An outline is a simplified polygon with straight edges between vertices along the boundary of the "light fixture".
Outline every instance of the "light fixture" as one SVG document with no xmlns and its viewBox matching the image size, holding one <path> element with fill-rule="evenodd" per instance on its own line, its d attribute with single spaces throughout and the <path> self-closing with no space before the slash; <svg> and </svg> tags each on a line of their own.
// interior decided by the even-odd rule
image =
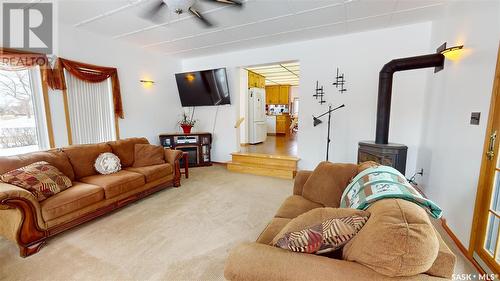
<svg viewBox="0 0 500 281">
<path fill-rule="evenodd" d="M 331 105 L 329 105 L 328 111 L 318 116 L 317 117 L 313 115 L 313 126 L 315 127 L 323 122 L 319 119 L 322 117 L 328 114 L 328 127 L 327 140 L 326 157 L 326 161 L 330 160 L 329 159 L 329 149 L 331 140 L 330 137 L 330 132 L 331 116 L 332 112 L 333 112 L 346 106 L 343 104 L 333 109 Z"/>
<path fill-rule="evenodd" d="M 143 84 L 143 85 L 145 88 L 149 88 L 153 86 L 155 83 L 154 81 L 150 80 L 143 80 L 145 79 L 139 81 Z"/>
<path fill-rule="evenodd" d="M 323 122 L 318 118 L 313 116 L 313 126 L 315 127 Z"/>
<path fill-rule="evenodd" d="M 446 54 L 452 52 L 457 51 L 463 49 L 464 46 L 462 45 L 457 45 L 459 46 L 455 46 L 448 48 L 447 48 L 441 51 L 441 55 L 442 54 L 446 56 Z"/>
<path fill-rule="evenodd" d="M 174 11 L 175 13 L 180 15 L 181 14 L 188 11 L 189 9 L 195 2 L 194 0 L 163 0 L 163 1 L 171 11 Z"/>
<path fill-rule="evenodd" d="M 463 53 L 462 51 L 464 47 L 464 45 L 459 45 L 447 48 L 447 43 L 445 42 L 437 49 L 437 53 L 444 55 L 446 59 L 453 60 L 451 61 L 456 61 L 460 59 L 462 57 Z"/>
</svg>

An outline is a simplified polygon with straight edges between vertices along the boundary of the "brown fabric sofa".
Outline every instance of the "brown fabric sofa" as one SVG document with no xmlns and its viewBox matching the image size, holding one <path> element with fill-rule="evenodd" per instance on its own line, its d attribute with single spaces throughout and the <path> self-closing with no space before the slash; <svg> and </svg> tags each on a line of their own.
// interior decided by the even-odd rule
<svg viewBox="0 0 500 281">
<path fill-rule="evenodd" d="M 437 257 L 425 274 L 420 274 L 409 276 L 390 277 L 371 269 L 368 265 L 342 259 L 336 259 L 323 256 L 310 254 L 296 253 L 269 245 L 273 239 L 287 223 L 296 217 L 314 208 L 327 207 L 338 207 L 339 198 L 329 198 L 340 194 L 338 190 L 327 190 L 326 186 L 335 182 L 343 185 L 341 192 L 347 185 L 347 181 L 358 173 L 358 165 L 348 164 L 340 164 L 341 169 L 336 170 L 336 180 L 328 179 L 321 183 L 316 179 L 308 183 L 309 187 L 304 187 L 312 172 L 308 171 L 299 171 L 295 179 L 293 194 L 284 201 L 275 216 L 259 236 L 256 242 L 250 243 L 244 243 L 232 249 L 227 260 L 224 272 L 226 279 L 235 281 L 252 280 L 386 280 L 449 280 L 453 273 L 456 258 L 433 227 L 424 210 L 415 204 L 405 201 L 400 205 L 405 205 L 406 211 L 423 217 L 416 219 L 430 229 L 430 233 L 417 232 L 417 235 L 429 235 L 429 240 L 438 239 L 434 245 L 437 252 Z M 383 239 L 390 241 L 378 246 L 368 241 L 378 233 L 385 233 L 384 228 L 390 226 L 375 219 L 381 215 L 392 214 L 391 209 L 398 205 L 400 199 L 386 199 L 377 202 L 367 210 L 372 213 L 368 222 L 354 238 L 344 248 L 344 258 L 354 252 L 352 243 L 356 239 L 367 245 L 360 248 L 361 254 L 372 256 L 381 250 L 382 256 L 387 247 L 393 247 L 392 252 L 396 252 L 402 260 L 412 262 L 419 258 L 417 253 L 413 257 L 412 248 L 420 245 L 410 245 L 397 241 L 398 237 L 378 237 L 379 241 Z M 393 216 L 390 220 L 399 224 L 400 217 Z M 388 259 L 395 257 L 380 257 L 382 266 Z M 315 198 L 315 202 L 304 197 Z M 403 249 L 393 249 L 398 246 Z M 376 222 L 370 223 L 373 218 Z M 314 190 L 308 189 L 312 186 Z"/>
<path fill-rule="evenodd" d="M 17 243 L 20 249 L 20 255 L 24 257 L 36 253 L 49 237 L 122 207 L 155 192 L 171 186 L 180 187 L 180 171 L 179 160 L 182 156 L 182 152 L 177 150 L 165 149 L 164 154 L 166 163 L 158 165 L 137 168 L 132 166 L 134 159 L 134 144 L 148 144 L 147 138 L 130 138 L 111 142 L 88 145 L 78 145 L 46 151 L 6 157 L 0 157 L 0 174 L 39 161 L 45 161 L 56 167 L 73 181 L 73 186 L 39 203 L 32 194 L 26 190 L 16 186 L 0 182 L 0 235 Z M 108 175 L 102 175 L 97 173 L 94 168 L 94 163 L 99 154 L 104 152 L 112 152 L 120 158 L 122 163 L 122 170 L 116 173 Z"/>
</svg>

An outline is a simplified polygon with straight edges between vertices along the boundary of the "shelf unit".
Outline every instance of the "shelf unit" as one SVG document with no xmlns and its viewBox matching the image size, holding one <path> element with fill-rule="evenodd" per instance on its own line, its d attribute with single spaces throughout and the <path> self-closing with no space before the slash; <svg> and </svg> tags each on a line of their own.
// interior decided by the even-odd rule
<svg viewBox="0 0 500 281">
<path fill-rule="evenodd" d="M 212 166 L 211 157 L 211 153 L 212 135 L 209 133 L 202 133 L 194 133 L 186 134 L 182 133 L 164 134 L 159 134 L 160 143 L 162 146 L 183 151 L 188 153 L 188 159 L 189 167 Z M 183 159 L 181 159 L 181 168 L 183 165 Z"/>
</svg>

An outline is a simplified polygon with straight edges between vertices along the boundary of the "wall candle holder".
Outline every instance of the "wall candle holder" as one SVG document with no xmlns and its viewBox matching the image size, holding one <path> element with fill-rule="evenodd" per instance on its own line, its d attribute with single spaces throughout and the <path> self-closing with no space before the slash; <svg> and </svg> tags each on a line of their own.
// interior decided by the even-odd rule
<svg viewBox="0 0 500 281">
<path fill-rule="evenodd" d="M 323 104 L 327 102 L 323 99 L 325 94 L 323 86 L 320 87 L 319 85 L 319 81 L 317 81 L 316 85 L 315 94 L 313 94 L 313 97 L 317 98 L 315 99 L 320 99 L 319 102 L 319 104 Z"/>
<path fill-rule="evenodd" d="M 348 90 L 344 88 L 345 82 L 346 84 L 345 77 L 344 73 L 343 72 L 340 76 L 339 73 L 339 69 L 337 66 L 337 71 L 335 79 L 335 82 L 331 84 L 335 86 L 336 86 L 337 89 L 339 89 L 339 92 L 342 93 L 346 92 Z M 340 86 L 340 90 L 339 88 Z"/>
</svg>

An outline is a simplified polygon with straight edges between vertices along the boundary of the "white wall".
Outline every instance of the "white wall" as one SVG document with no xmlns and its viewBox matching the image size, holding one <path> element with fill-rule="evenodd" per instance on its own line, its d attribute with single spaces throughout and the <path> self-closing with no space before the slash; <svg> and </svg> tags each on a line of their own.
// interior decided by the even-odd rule
<svg viewBox="0 0 500 281">
<path fill-rule="evenodd" d="M 449 226 L 466 247 L 469 243 L 475 199 L 489 109 L 500 34 L 500 6 L 498 1 L 462 1 L 454 1 L 448 5 L 445 16 L 432 24 L 431 51 L 446 41 L 449 45 L 464 44 L 463 57 L 457 61 L 447 60 L 443 71 L 429 76 L 425 106 L 422 135 L 422 143 L 418 155 L 418 167 L 424 168 L 423 186 L 427 195 L 444 209 L 444 215 Z M 481 112 L 480 126 L 470 125 L 470 113 Z"/>
<path fill-rule="evenodd" d="M 242 93 L 242 97 L 240 97 L 240 101 L 239 118 L 244 118 L 244 119 L 240 126 L 239 133 L 240 138 L 237 141 L 237 143 L 244 144 L 248 144 L 248 134 L 249 136 L 248 127 L 248 98 L 246 97 L 248 94 L 248 71 L 243 68 L 239 69 L 240 84 L 239 93 Z"/>
<path fill-rule="evenodd" d="M 114 67 L 118 68 L 125 119 L 120 119 L 120 138 L 142 136 L 147 137 L 151 143 L 159 143 L 158 134 L 180 130 L 176 124 L 181 112 L 180 100 L 178 96 L 174 74 L 180 70 L 180 61 L 163 55 L 146 51 L 121 42 L 60 24 L 58 28 L 57 55 L 64 58 L 97 65 Z M 56 146 L 60 147 L 68 144 L 63 102 L 61 91 L 51 91 L 49 96 L 55 133 Z M 156 82 L 152 88 L 144 88 L 139 81 L 143 79 L 150 79 Z"/>
<path fill-rule="evenodd" d="M 191 58 L 182 60 L 182 71 L 189 71 L 222 67 L 228 67 L 232 105 L 221 108 L 215 135 L 213 160 L 218 161 L 228 161 L 231 153 L 238 149 L 233 125 L 239 114 L 239 99 L 240 91 L 237 83 L 239 67 L 286 61 L 300 61 L 301 73 L 299 94 L 301 102 L 298 141 L 299 164 L 301 168 L 313 169 L 325 157 L 327 124 L 312 127 L 312 115 L 321 113 L 327 110 L 328 104 L 320 105 L 312 96 L 318 79 L 325 88 L 328 101 L 335 105 L 345 103 L 347 107 L 334 114 L 332 129 L 333 134 L 332 149 L 330 160 L 337 162 L 357 162 L 357 143 L 362 140 L 373 140 L 375 133 L 376 106 L 378 83 L 378 74 L 383 65 L 394 58 L 426 54 L 429 48 L 431 26 L 429 22 L 400 27 L 346 35 L 262 48 L 252 49 L 210 56 Z M 421 123 L 426 73 L 433 70 L 420 70 L 400 73 L 396 74 L 394 89 L 390 136 L 392 142 L 403 143 L 409 146 L 407 173 L 413 173 L 415 169 L 417 147 L 421 130 Z M 197 118 L 201 120 L 198 130 L 210 131 L 213 125 L 213 118 L 216 109 L 211 106 L 198 110 Z M 346 74 L 348 92 L 342 95 L 331 85 L 337 66 Z"/>
<path fill-rule="evenodd" d="M 299 96 L 299 86 L 292 86 L 290 90 L 291 92 L 291 100 L 293 101 L 294 98 L 298 98 Z"/>
</svg>

